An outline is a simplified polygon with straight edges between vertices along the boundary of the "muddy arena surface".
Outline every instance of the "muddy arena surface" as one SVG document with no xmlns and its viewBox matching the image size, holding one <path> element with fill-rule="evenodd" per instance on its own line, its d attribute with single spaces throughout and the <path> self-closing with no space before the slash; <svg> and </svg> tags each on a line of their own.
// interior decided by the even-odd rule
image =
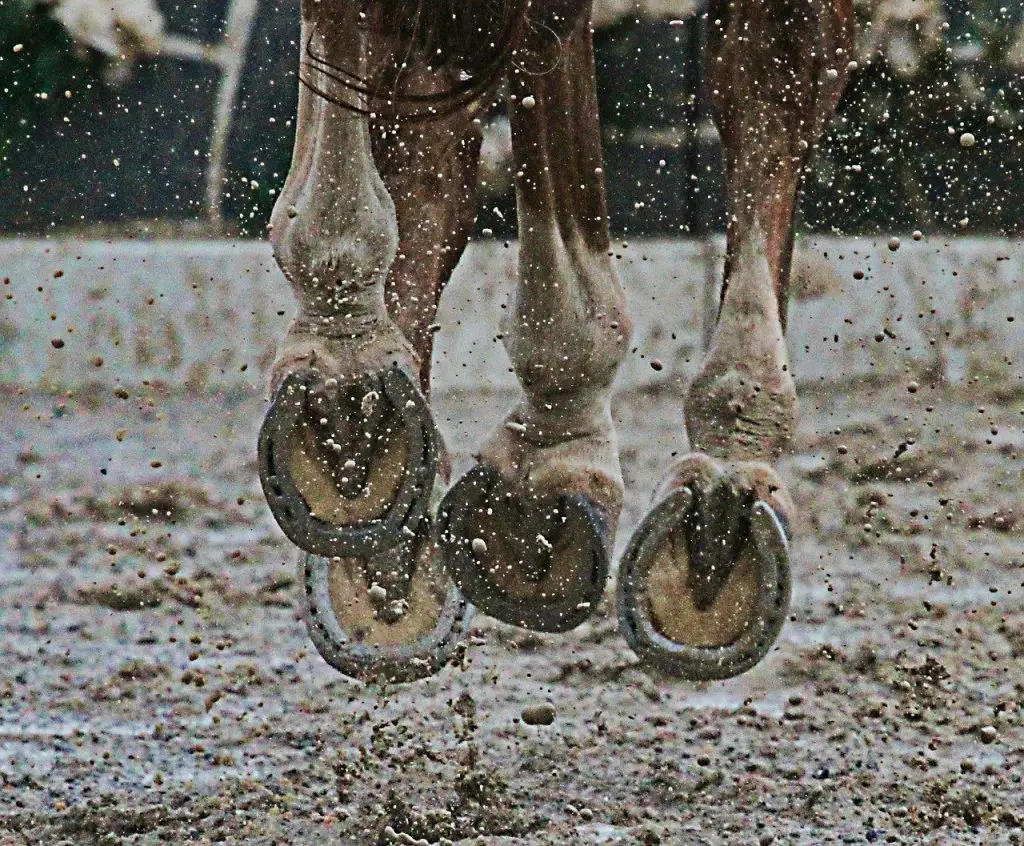
<svg viewBox="0 0 1024 846">
<path fill-rule="evenodd" d="M 796 501 L 793 616 L 768 659 L 732 681 L 695 685 L 652 679 L 640 669 L 618 632 L 607 601 L 593 620 L 567 636 L 540 636 L 477 617 L 462 663 L 426 681 L 390 690 L 350 683 L 330 669 L 313 649 L 298 614 L 295 552 L 277 529 L 260 495 L 253 445 L 264 405 L 257 395 L 158 388 L 4 392 L 0 405 L 0 621 L 6 654 L 0 672 L 0 843 L 338 843 L 623 844 L 1024 843 L 1024 510 L 1020 495 L 1024 389 L 1019 360 L 975 380 L 854 379 L 839 389 L 802 389 L 802 421 L 793 453 L 780 465 Z M 635 527 L 673 453 L 684 449 L 681 384 L 667 379 L 658 385 L 622 389 L 614 400 L 628 493 L 618 547 Z M 513 394 L 479 389 L 441 392 L 434 407 L 461 472 L 480 437 L 501 418 Z M 521 713 L 548 702 L 555 711 L 551 725 L 526 725 Z"/>
</svg>

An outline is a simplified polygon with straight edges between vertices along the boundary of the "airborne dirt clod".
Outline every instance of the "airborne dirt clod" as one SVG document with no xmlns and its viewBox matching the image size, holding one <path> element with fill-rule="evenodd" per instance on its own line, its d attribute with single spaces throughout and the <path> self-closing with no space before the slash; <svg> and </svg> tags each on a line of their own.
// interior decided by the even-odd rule
<svg viewBox="0 0 1024 846">
<path fill-rule="evenodd" d="M 41 394 L 5 398 L 0 415 L 0 632 L 5 646 L 0 696 L 0 843 L 349 843 L 626 844 L 1011 843 L 1024 841 L 1024 541 L 1020 516 L 1022 387 L 1011 379 L 941 386 L 919 376 L 913 395 L 903 380 L 802 393 L 800 430 L 780 469 L 796 501 L 792 617 L 766 661 L 741 678 L 697 686 L 653 680 L 639 670 L 614 625 L 607 597 L 590 622 L 566 636 L 536 635 L 476 617 L 463 667 L 405 687 L 366 687 L 346 681 L 319 659 L 299 618 L 294 549 L 281 536 L 260 497 L 253 449 L 261 402 L 167 394 L 139 412 L 112 398 L 95 404 Z M 622 393 L 614 401 L 628 493 L 620 538 L 636 526 L 658 477 L 685 445 L 680 436 L 681 391 Z M 473 393 L 434 402 L 460 468 L 479 437 L 500 421 L 511 397 Z M 557 717 L 541 730 L 524 724 L 531 706 Z"/>
<path fill-rule="evenodd" d="M 554 722 L 556 715 L 556 710 L 550 703 L 542 703 L 535 705 L 531 705 L 524 708 L 521 713 L 521 719 L 526 725 L 537 726 L 546 726 L 550 725 Z"/>
</svg>

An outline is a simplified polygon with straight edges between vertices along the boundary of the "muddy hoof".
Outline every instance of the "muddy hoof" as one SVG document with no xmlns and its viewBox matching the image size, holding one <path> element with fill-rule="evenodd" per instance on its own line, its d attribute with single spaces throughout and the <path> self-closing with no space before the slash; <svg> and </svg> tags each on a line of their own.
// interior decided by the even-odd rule
<svg viewBox="0 0 1024 846">
<path fill-rule="evenodd" d="M 620 626 L 629 645 L 644 662 L 674 677 L 692 680 L 724 679 L 746 672 L 765 656 L 781 631 L 789 606 L 791 584 L 786 531 L 774 509 L 762 500 L 736 493 L 702 497 L 702 491 L 684 487 L 671 492 L 647 515 L 632 537 L 623 558 L 619 575 L 617 604 Z"/>
<path fill-rule="evenodd" d="M 330 558 L 309 554 L 300 555 L 300 571 L 304 592 L 304 614 L 311 639 L 322 657 L 342 674 L 365 682 L 404 683 L 428 677 L 450 661 L 473 612 L 440 564 L 437 548 L 424 520 L 417 536 L 368 560 L 353 558 Z"/>
<path fill-rule="evenodd" d="M 564 632 L 581 624 L 592 612 L 602 597 L 609 571 L 609 522 L 603 510 L 585 495 L 569 494 L 524 500 L 522 492 L 505 481 L 495 469 L 479 464 L 458 481 L 444 498 L 439 510 L 439 543 L 443 563 L 466 598 L 484 613 L 510 624 L 541 632 Z"/>
<path fill-rule="evenodd" d="M 258 445 L 259 476 L 271 511 L 286 536 L 304 551 L 319 555 L 369 557 L 389 549 L 416 532 L 426 512 L 438 465 L 439 437 L 425 399 L 404 371 L 396 367 L 355 380 L 340 382 L 308 369 L 287 376 L 277 391 L 260 430 Z"/>
</svg>

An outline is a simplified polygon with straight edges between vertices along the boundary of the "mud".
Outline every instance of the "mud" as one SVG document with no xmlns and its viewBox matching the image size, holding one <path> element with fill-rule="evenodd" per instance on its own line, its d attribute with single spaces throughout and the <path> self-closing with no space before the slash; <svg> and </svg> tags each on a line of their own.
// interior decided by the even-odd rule
<svg viewBox="0 0 1024 846">
<path fill-rule="evenodd" d="M 477 618 L 461 667 L 400 689 L 367 688 L 339 677 L 318 657 L 298 617 L 295 555 L 260 499 L 254 444 L 263 404 L 256 398 L 164 392 L 152 385 L 122 401 L 110 393 L 3 395 L 0 406 L 0 620 L 5 654 L 0 673 L 0 843 L 346 843 L 627 844 L 1008 843 L 1024 841 L 1024 536 L 1020 494 L 1024 384 L 1009 366 L 1001 378 L 951 385 L 891 381 L 802 394 L 803 417 L 791 453 L 780 465 L 796 503 L 793 616 L 769 658 L 741 679 L 693 685 L 651 679 L 636 666 L 604 604 L 595 619 L 567 636 L 540 636 Z M 614 402 L 628 490 L 618 545 L 624 545 L 673 455 L 682 451 L 682 387 L 667 373 L 658 388 L 619 393 Z M 471 392 L 438 396 L 435 407 L 461 473 L 477 440 L 500 421 L 512 396 Z"/>
</svg>

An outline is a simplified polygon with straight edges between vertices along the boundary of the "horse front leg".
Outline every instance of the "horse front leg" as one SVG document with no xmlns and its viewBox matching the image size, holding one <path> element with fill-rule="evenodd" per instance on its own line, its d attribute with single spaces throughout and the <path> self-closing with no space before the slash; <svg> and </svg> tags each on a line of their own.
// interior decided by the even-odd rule
<svg viewBox="0 0 1024 846">
<path fill-rule="evenodd" d="M 505 622 L 541 631 L 564 631 L 581 623 L 599 603 L 605 584 L 624 490 L 609 405 L 612 380 L 627 348 L 631 330 L 618 277 L 610 258 L 590 27 L 585 15 L 558 46 L 548 46 L 542 61 L 551 70 L 544 75 L 510 74 L 510 111 L 516 164 L 520 246 L 517 288 L 502 321 L 503 341 L 522 389 L 522 399 L 480 449 L 477 465 L 452 488 L 440 507 L 442 553 L 453 578 L 473 605 Z"/>
<path fill-rule="evenodd" d="M 272 402 L 261 428 L 258 448 L 259 470 L 267 501 L 282 530 L 302 551 L 300 565 L 309 633 L 325 660 L 349 676 L 404 681 L 434 671 L 452 653 L 467 607 L 437 561 L 427 513 L 443 447 L 420 386 L 425 362 L 389 312 L 385 294 L 400 236 L 395 207 L 376 166 L 364 100 L 336 83 L 337 69 L 363 73 L 373 26 L 359 19 L 359 5 L 336 0 L 303 4 L 302 43 L 306 49 L 293 164 L 271 221 L 274 253 L 298 300 L 298 312 L 281 346 L 271 376 Z M 435 297 L 441 283 L 427 279 L 428 297 Z"/>
<path fill-rule="evenodd" d="M 695 679 L 725 678 L 748 670 L 769 651 L 784 623 L 790 597 L 789 536 L 793 504 L 773 465 L 796 431 L 797 398 L 784 338 L 795 212 L 803 170 L 842 92 L 853 45 L 852 11 L 849 0 L 712 0 L 707 79 L 725 154 L 729 214 L 725 276 L 718 318 L 699 371 L 687 390 L 686 425 L 693 452 L 679 460 L 656 491 L 655 505 L 635 533 L 625 555 L 619 585 L 619 609 L 624 633 L 639 656 L 670 674 Z"/>
</svg>

